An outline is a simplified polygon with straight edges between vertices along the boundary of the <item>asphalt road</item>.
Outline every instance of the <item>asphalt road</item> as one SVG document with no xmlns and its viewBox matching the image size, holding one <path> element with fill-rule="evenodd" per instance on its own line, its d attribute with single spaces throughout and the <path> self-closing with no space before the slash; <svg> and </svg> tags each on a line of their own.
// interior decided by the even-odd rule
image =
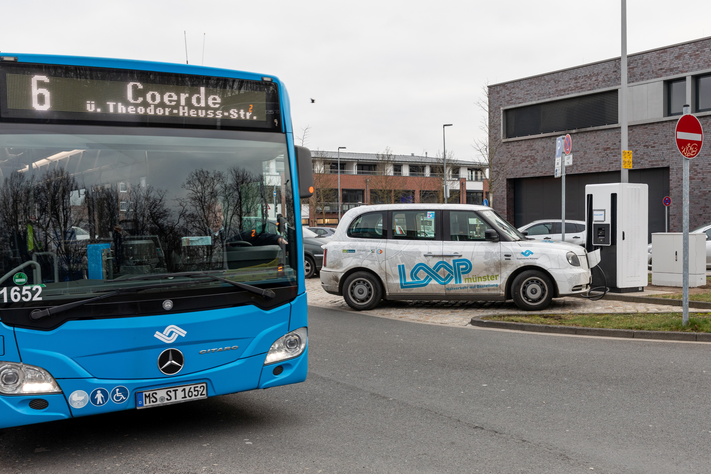
<svg viewBox="0 0 711 474">
<path fill-rule="evenodd" d="M 711 441 L 709 344 L 587 338 L 437 326 L 374 317 L 366 314 L 311 308 L 309 379 L 303 384 L 233 395 L 156 409 L 126 412 L 0 431 L 0 472 L 51 472 L 270 473 L 274 472 L 341 473 L 371 472 L 386 473 L 564 473 L 595 472 L 618 473 L 709 473 L 708 446 Z"/>
</svg>

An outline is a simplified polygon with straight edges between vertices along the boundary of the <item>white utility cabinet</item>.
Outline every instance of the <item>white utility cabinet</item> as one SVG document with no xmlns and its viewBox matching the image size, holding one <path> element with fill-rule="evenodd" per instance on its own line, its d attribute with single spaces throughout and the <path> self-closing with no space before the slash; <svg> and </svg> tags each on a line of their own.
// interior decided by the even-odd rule
<svg viewBox="0 0 711 474">
<path fill-rule="evenodd" d="M 652 285 L 665 286 L 683 287 L 683 233 L 652 233 Z M 693 234 L 689 233 L 689 287 L 698 287 L 706 284 L 706 234 Z"/>
</svg>

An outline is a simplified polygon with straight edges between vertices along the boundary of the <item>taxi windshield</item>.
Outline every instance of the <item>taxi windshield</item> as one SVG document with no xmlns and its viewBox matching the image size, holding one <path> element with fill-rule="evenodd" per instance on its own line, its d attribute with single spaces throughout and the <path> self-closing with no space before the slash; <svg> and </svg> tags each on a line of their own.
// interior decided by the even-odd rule
<svg viewBox="0 0 711 474">
<path fill-rule="evenodd" d="M 105 127 L 67 126 L 14 125 L 5 123 L 0 131 L 0 287 L 20 285 L 41 288 L 42 299 L 78 297 L 119 288 L 144 285 L 151 275 L 169 275 L 173 279 L 204 271 L 250 285 L 295 285 L 297 257 L 285 247 L 295 226 L 286 141 L 282 134 L 238 131 L 144 129 Z M 205 287 L 218 286 L 222 283 L 213 278 L 198 281 Z"/>
<path fill-rule="evenodd" d="M 494 225 L 495 225 L 498 230 L 506 235 L 510 239 L 514 241 L 526 240 L 526 237 L 507 221 L 500 216 L 499 214 L 492 210 L 485 210 L 479 212 Z"/>
</svg>

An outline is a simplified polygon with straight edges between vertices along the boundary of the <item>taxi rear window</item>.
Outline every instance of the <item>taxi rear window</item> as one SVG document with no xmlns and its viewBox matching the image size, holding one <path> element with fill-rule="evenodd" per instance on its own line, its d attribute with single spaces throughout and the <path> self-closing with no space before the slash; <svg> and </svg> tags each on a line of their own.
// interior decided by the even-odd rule
<svg viewBox="0 0 711 474">
<path fill-rule="evenodd" d="M 349 226 L 347 232 L 348 237 L 355 238 L 378 239 L 385 238 L 385 230 L 383 225 L 385 221 L 385 212 L 370 212 L 357 217 Z"/>
</svg>

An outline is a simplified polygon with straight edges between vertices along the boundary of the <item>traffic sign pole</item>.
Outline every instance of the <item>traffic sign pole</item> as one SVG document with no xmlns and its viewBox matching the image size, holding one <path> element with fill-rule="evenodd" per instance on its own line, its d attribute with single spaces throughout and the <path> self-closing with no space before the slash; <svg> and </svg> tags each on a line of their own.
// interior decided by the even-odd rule
<svg viewBox="0 0 711 474">
<path fill-rule="evenodd" d="M 701 151 L 703 144 L 703 130 L 699 121 L 694 115 L 690 114 L 690 106 L 686 103 L 683 107 L 683 114 L 678 121 L 675 130 L 675 139 L 677 147 L 683 158 L 683 326 L 688 325 L 689 317 L 689 259 L 688 255 L 689 249 L 689 161 L 697 156 Z"/>
<path fill-rule="evenodd" d="M 689 321 L 689 260 L 688 256 L 689 248 L 689 163 L 689 159 L 683 157 L 683 326 L 687 326 Z"/>
<path fill-rule="evenodd" d="M 668 222 L 669 208 L 671 204 L 671 199 L 668 195 L 663 198 L 663 204 L 665 207 L 665 232 L 669 232 L 668 226 Z"/>
</svg>

